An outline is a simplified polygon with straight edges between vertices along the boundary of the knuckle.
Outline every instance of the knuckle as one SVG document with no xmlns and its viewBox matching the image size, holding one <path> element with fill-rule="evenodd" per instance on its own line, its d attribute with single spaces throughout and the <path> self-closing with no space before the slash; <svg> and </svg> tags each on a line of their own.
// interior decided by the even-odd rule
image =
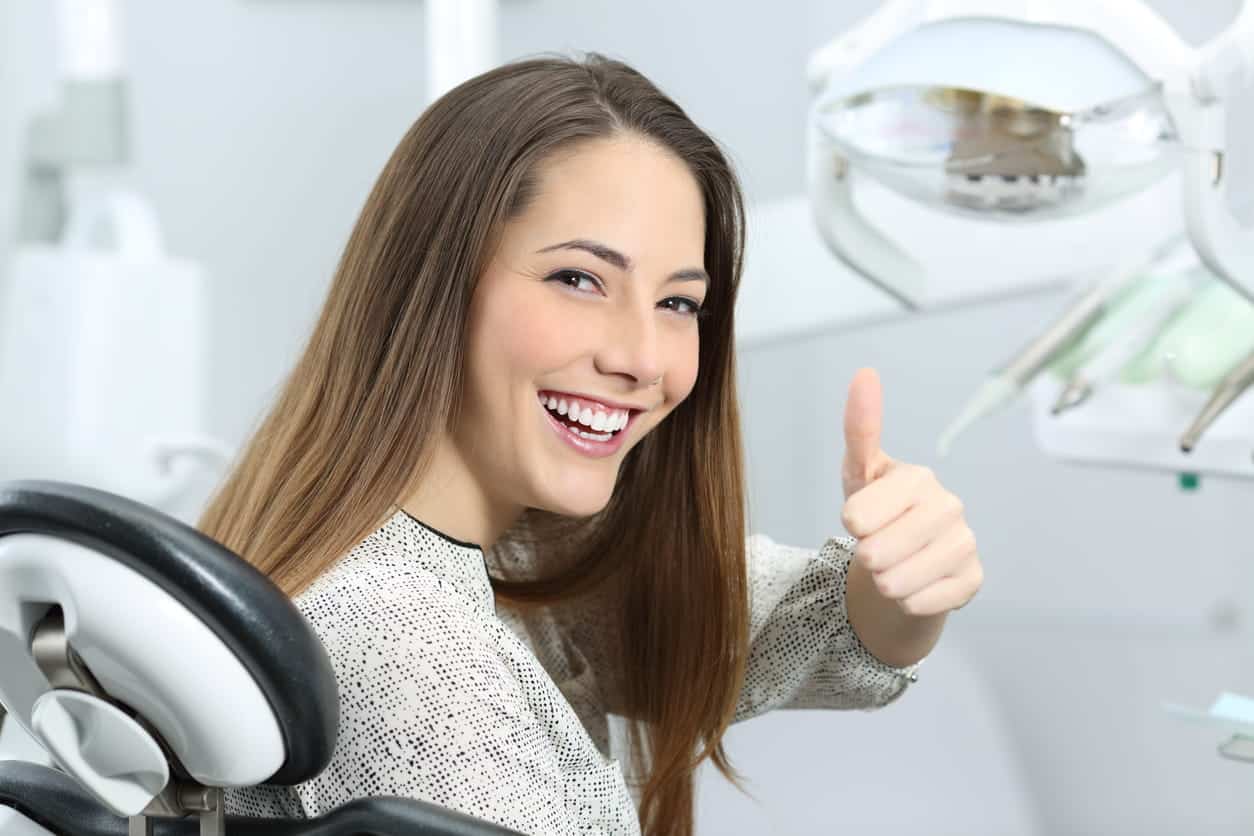
<svg viewBox="0 0 1254 836">
<path fill-rule="evenodd" d="M 975 534 L 970 527 L 964 527 L 962 542 L 965 550 L 970 553 L 976 553 L 978 550 L 978 542 Z"/>
<path fill-rule="evenodd" d="M 977 562 L 971 574 L 971 578 L 972 592 L 978 591 L 983 586 L 984 578 L 984 572 L 982 564 Z"/>
<path fill-rule="evenodd" d="M 841 516 L 841 520 L 843 525 L 848 532 L 859 537 L 863 536 L 863 527 L 861 521 L 861 517 L 856 509 L 847 504 L 843 510 Z"/>
</svg>

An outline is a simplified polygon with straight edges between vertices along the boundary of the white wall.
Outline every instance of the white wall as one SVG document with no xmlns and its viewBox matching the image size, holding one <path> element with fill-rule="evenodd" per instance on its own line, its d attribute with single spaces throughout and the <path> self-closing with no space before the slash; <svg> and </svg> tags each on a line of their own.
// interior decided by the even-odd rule
<svg viewBox="0 0 1254 836">
<path fill-rule="evenodd" d="M 19 176 L 19 165 L 25 142 L 25 116 L 51 99 L 54 90 L 53 71 L 55 67 L 52 19 L 45 5 L 26 0 L 0 3 L 0 265 L 8 262 L 16 218 Z"/>
<path fill-rule="evenodd" d="M 1249 620 L 1251 486 L 1204 481 L 1202 491 L 1184 496 L 1167 476 L 1073 469 L 1043 458 L 1032 445 L 1026 413 L 1012 410 L 964 438 L 950 461 L 936 463 L 931 453 L 936 435 L 985 371 L 1016 347 L 1006 340 L 1038 326 L 1057 298 L 1038 298 L 747 351 L 741 359 L 756 526 L 785 541 L 811 545 L 835 530 L 838 513 L 839 410 L 849 375 L 860 364 L 880 366 L 887 388 L 887 443 L 893 454 L 936 465 L 946 482 L 966 498 L 987 566 L 988 582 L 979 604 L 955 618 L 945 647 L 906 700 L 878 715 L 779 713 L 734 729 L 728 748 L 767 806 L 757 808 L 716 781 L 703 782 L 703 834 L 870 832 L 1009 833 L 1024 823 L 1015 801 L 1019 774 L 1036 799 L 1026 803 L 1048 833 L 1238 834 L 1254 827 L 1253 769 L 1218 759 L 1211 738 L 1165 717 L 1156 706 L 1161 697 L 1202 704 L 1222 688 L 1254 690 Z M 205 263 L 214 279 L 213 429 L 232 444 L 245 438 L 305 337 L 360 204 L 388 153 L 425 103 L 422 3 L 381 0 L 220 0 L 199 3 L 127 0 L 127 61 L 132 70 L 138 181 L 160 210 L 171 250 Z M 505 58 L 554 49 L 597 49 L 629 60 L 656 80 L 728 147 L 754 200 L 801 189 L 806 53 L 874 7 L 870 1 L 729 4 L 717 1 L 504 0 L 501 40 Z M 54 68 L 40 0 L 0 2 L 0 126 L 45 91 L 40 72 Z M 1161 0 L 1154 4 L 1192 40 L 1209 36 L 1233 15 L 1237 0 Z M 995 719 L 958 719 L 955 704 L 985 706 L 990 693 L 1000 702 L 1014 750 L 995 752 L 982 744 L 1005 732 Z M 14 181 L 0 129 L 0 221 Z"/>
</svg>

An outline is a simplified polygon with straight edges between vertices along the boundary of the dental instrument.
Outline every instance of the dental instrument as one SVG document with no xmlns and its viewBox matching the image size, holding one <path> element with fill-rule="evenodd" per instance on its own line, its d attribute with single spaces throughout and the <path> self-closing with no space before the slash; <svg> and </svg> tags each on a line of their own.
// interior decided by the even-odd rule
<svg viewBox="0 0 1254 836">
<path fill-rule="evenodd" d="M 1100 319 L 1112 299 L 1156 262 L 1173 252 L 1179 243 L 1179 236 L 1173 237 L 1156 247 L 1148 254 L 1141 254 L 1107 277 L 1098 281 L 1066 310 L 1046 331 L 1027 345 L 1002 367 L 990 374 L 954 420 L 942 433 L 938 442 L 938 455 L 946 456 L 957 436 L 976 421 L 1013 401 L 1033 379 L 1061 353 L 1073 345 Z"/>
<path fill-rule="evenodd" d="M 1191 453 L 1207 429 L 1239 398 L 1254 386 L 1254 351 L 1222 380 L 1212 396 L 1194 421 L 1179 440 L 1182 452 Z"/>
</svg>

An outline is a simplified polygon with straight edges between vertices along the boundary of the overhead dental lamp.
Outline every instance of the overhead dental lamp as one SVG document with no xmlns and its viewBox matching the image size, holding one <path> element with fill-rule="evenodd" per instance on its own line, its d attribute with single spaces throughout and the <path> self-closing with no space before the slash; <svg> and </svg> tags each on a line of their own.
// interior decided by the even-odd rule
<svg viewBox="0 0 1254 836">
<path fill-rule="evenodd" d="M 847 265 L 910 308 L 926 307 L 938 278 L 857 204 L 855 182 L 863 177 L 907 200 L 949 216 L 1019 225 L 1086 216 L 1121 205 L 1178 173 L 1181 192 L 1179 223 L 1207 268 L 1254 301 L 1254 229 L 1242 225 L 1230 211 L 1226 116 L 1231 97 L 1254 84 L 1254 7 L 1246 2 L 1232 25 L 1208 44 L 1192 48 L 1142 0 L 888 0 L 872 16 L 812 54 L 807 71 L 813 97 L 809 118 L 807 181 L 814 218 L 825 244 Z M 1100 258 L 1102 241 L 1092 241 Z"/>
</svg>

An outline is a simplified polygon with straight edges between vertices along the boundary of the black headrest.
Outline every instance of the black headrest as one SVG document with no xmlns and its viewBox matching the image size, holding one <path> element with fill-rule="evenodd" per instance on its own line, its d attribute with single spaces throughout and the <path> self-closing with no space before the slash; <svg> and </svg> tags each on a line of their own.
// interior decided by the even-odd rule
<svg viewBox="0 0 1254 836">
<path fill-rule="evenodd" d="M 135 501 L 84 486 L 48 481 L 13 481 L 0 483 L 0 537 L 21 533 L 35 533 L 66 539 L 107 555 L 146 577 L 180 602 L 208 626 L 232 651 L 258 684 L 275 714 L 285 744 L 286 762 L 266 783 L 290 785 L 312 779 L 326 767 L 333 753 L 338 729 L 338 695 L 334 672 L 323 645 L 297 608 L 266 576 L 215 540 L 171 517 Z"/>
<path fill-rule="evenodd" d="M 352 801 L 316 819 L 273 819 L 227 816 L 225 830 L 227 836 L 522 836 L 516 832 L 424 802 L 392 797 L 376 797 Z M 0 761 L 0 806 L 11 807 L 57 836 L 128 836 L 128 820 L 114 815 L 102 806 L 69 776 L 49 767 L 18 761 Z M 152 819 L 154 836 L 197 836 L 198 818 L 188 817 L 180 819 Z"/>
</svg>

